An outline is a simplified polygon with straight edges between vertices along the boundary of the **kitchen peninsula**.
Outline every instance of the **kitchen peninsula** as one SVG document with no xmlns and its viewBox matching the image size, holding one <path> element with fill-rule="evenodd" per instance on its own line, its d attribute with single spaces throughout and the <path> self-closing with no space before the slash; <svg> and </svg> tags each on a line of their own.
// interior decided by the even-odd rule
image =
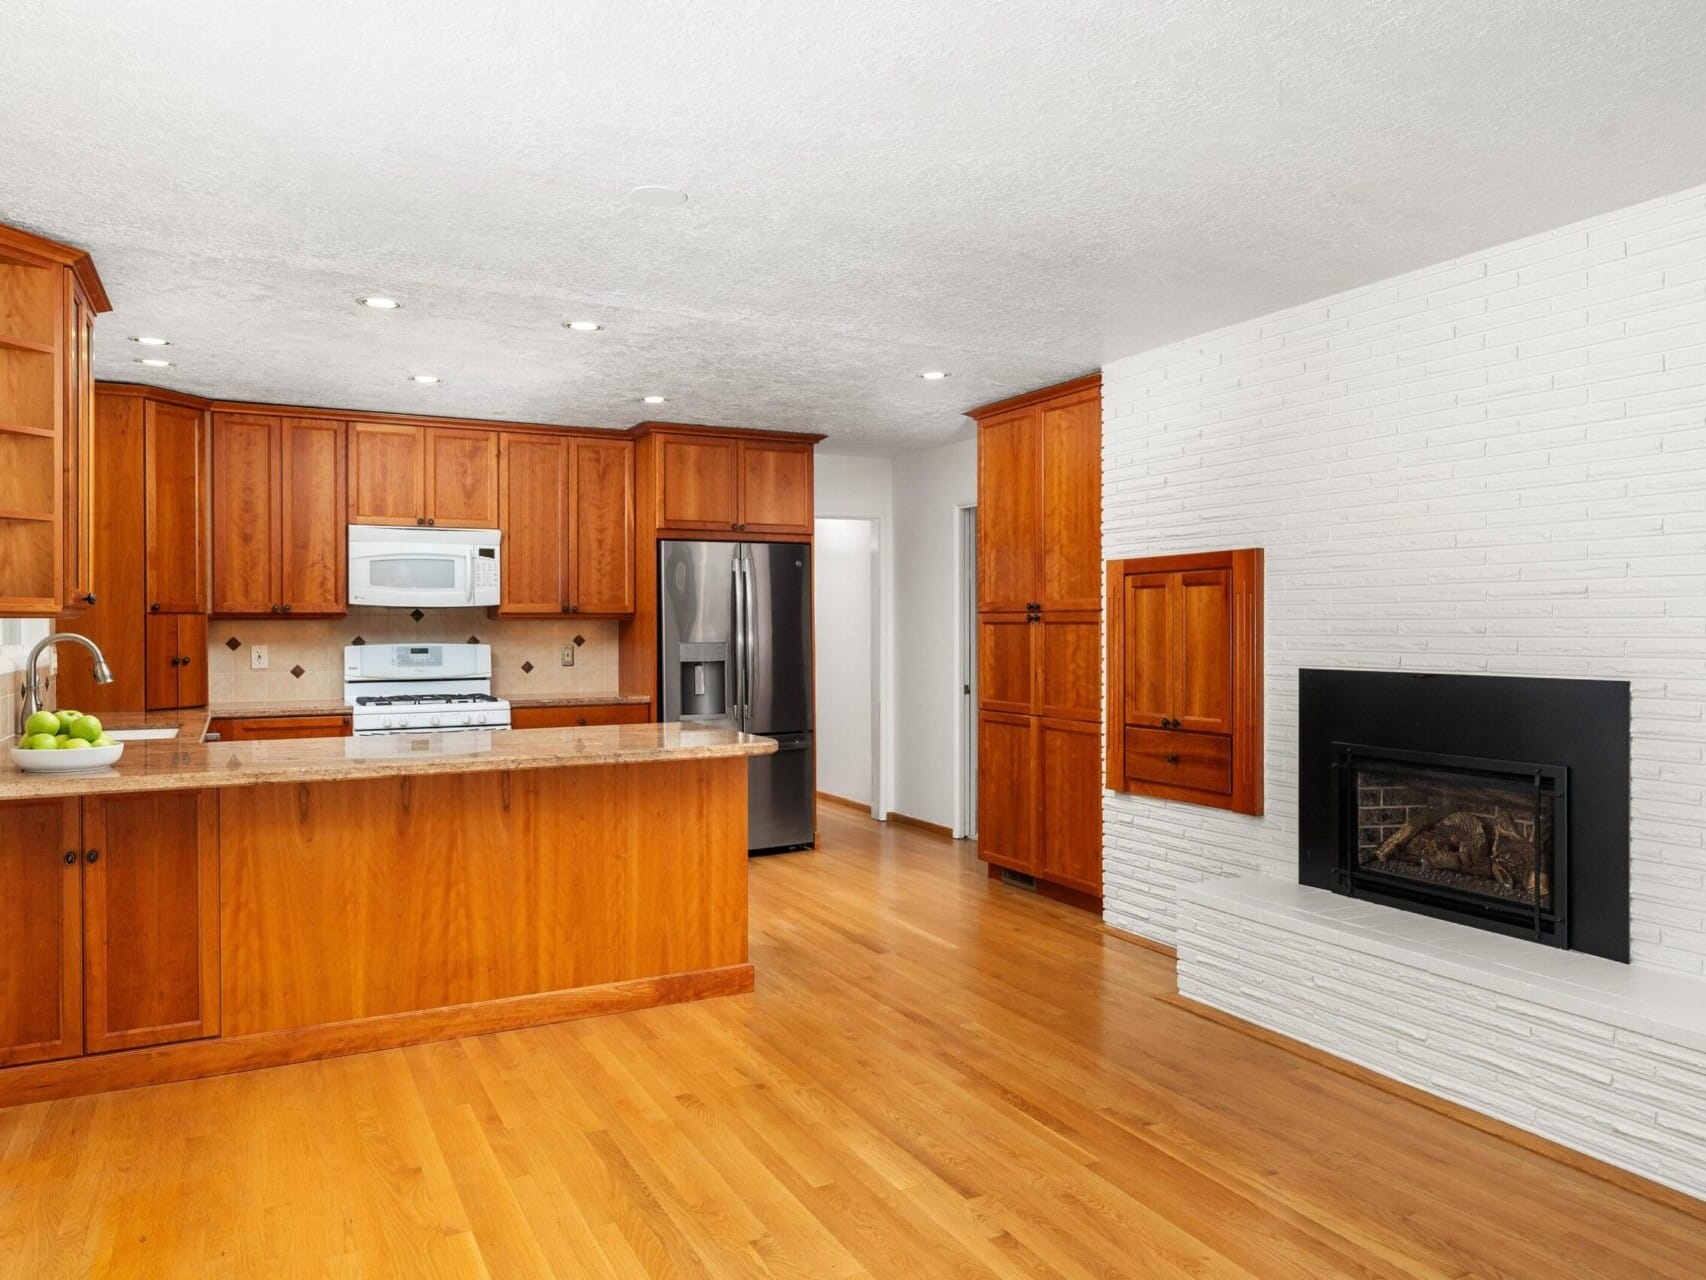
<svg viewBox="0 0 1706 1280">
<path fill-rule="evenodd" d="M 0 773 L 0 975 L 0 1105 L 293 1062 L 748 990 L 746 822 L 747 757 L 774 751 L 774 741 L 720 729 L 664 724 L 249 742 L 203 742 L 204 712 L 110 721 L 178 731 L 176 738 L 131 742 L 116 767 L 91 774 Z"/>
</svg>

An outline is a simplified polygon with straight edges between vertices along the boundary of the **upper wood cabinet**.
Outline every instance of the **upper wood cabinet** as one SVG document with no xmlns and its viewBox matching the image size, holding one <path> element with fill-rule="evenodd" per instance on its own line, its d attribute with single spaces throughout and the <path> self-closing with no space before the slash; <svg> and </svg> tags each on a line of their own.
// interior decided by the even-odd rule
<svg viewBox="0 0 1706 1280">
<path fill-rule="evenodd" d="M 145 597 L 149 613 L 203 613 L 207 610 L 205 529 L 207 484 L 207 441 L 205 412 L 181 404 L 148 399 L 144 408 L 144 441 Z"/>
<path fill-rule="evenodd" d="M 208 697 L 207 620 L 203 614 L 146 614 L 145 632 L 144 708 L 148 710 L 171 710 L 205 705 Z"/>
<path fill-rule="evenodd" d="M 111 308 L 89 256 L 79 249 L 0 225 L 0 616 L 52 616 L 85 609 L 96 589 L 90 531 L 93 410 L 89 366 L 95 314 Z"/>
<path fill-rule="evenodd" d="M 490 429 L 440 427 L 358 421 L 351 424 L 349 439 L 349 522 L 382 525 L 441 525 L 462 528 L 496 528 L 499 517 L 498 451 L 499 433 Z"/>
<path fill-rule="evenodd" d="M 657 528 L 670 532 L 724 532 L 809 536 L 812 531 L 812 444 L 789 440 L 772 442 L 761 438 L 659 432 L 657 442 L 658 486 Z"/>
<path fill-rule="evenodd" d="M 627 439 L 600 440 L 520 432 L 503 434 L 500 443 L 500 529 L 502 533 L 502 602 L 494 612 L 499 616 L 553 616 L 567 613 L 619 617 L 634 613 L 634 445 Z"/>
<path fill-rule="evenodd" d="M 1107 785 L 1113 789 L 1253 813 L 1262 813 L 1263 554 L 1259 548 L 1233 551 L 1113 561 L 1107 563 L 1109 733 L 1107 737 Z"/>
<path fill-rule="evenodd" d="M 324 616 L 345 613 L 347 563 L 346 424 L 338 420 L 220 412 L 215 415 L 213 433 L 213 588 L 210 612 L 219 615 L 299 614 Z"/>
<path fill-rule="evenodd" d="M 1100 380 L 1082 381 L 977 412 L 979 485 L 978 525 L 979 609 L 987 611 L 1063 610 L 1096 612 L 1100 609 Z"/>
</svg>

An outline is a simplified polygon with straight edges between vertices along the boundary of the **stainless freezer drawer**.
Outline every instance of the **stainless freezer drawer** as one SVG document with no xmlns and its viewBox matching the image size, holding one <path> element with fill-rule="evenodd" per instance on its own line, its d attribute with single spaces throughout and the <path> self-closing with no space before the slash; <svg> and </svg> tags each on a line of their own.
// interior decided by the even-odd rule
<svg viewBox="0 0 1706 1280">
<path fill-rule="evenodd" d="M 749 758 L 748 809 L 748 847 L 753 852 L 812 844 L 814 837 L 815 805 L 813 739 L 810 733 L 768 735 L 778 740 L 777 753 Z"/>
</svg>

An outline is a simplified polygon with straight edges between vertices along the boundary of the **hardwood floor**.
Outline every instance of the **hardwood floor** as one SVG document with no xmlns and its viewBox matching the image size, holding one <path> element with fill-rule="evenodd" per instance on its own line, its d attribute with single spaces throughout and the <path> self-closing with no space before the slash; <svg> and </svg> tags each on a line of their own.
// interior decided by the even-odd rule
<svg viewBox="0 0 1706 1280">
<path fill-rule="evenodd" d="M 1706 1265 L 1706 1224 L 1155 999 L 1173 988 L 1168 959 L 1103 933 L 1089 915 L 990 881 L 968 851 L 939 837 L 824 806 L 822 851 L 757 860 L 751 868 L 755 994 L 356 1057 L 0 1111 L 0 1277 L 130 1277 L 870 1277 L 1699 1277 Z"/>
</svg>

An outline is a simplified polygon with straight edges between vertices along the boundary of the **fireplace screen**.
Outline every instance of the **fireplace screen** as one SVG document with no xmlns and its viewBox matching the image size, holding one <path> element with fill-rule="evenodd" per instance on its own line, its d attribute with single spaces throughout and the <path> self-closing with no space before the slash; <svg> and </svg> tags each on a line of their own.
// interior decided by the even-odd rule
<svg viewBox="0 0 1706 1280">
<path fill-rule="evenodd" d="M 1567 901 L 1567 771 L 1559 767 L 1385 750 L 1336 743 L 1342 805 L 1340 885 L 1347 891 L 1389 896 L 1445 914 L 1473 911 L 1532 932 L 1538 940 L 1568 945 L 1563 906 Z"/>
</svg>

